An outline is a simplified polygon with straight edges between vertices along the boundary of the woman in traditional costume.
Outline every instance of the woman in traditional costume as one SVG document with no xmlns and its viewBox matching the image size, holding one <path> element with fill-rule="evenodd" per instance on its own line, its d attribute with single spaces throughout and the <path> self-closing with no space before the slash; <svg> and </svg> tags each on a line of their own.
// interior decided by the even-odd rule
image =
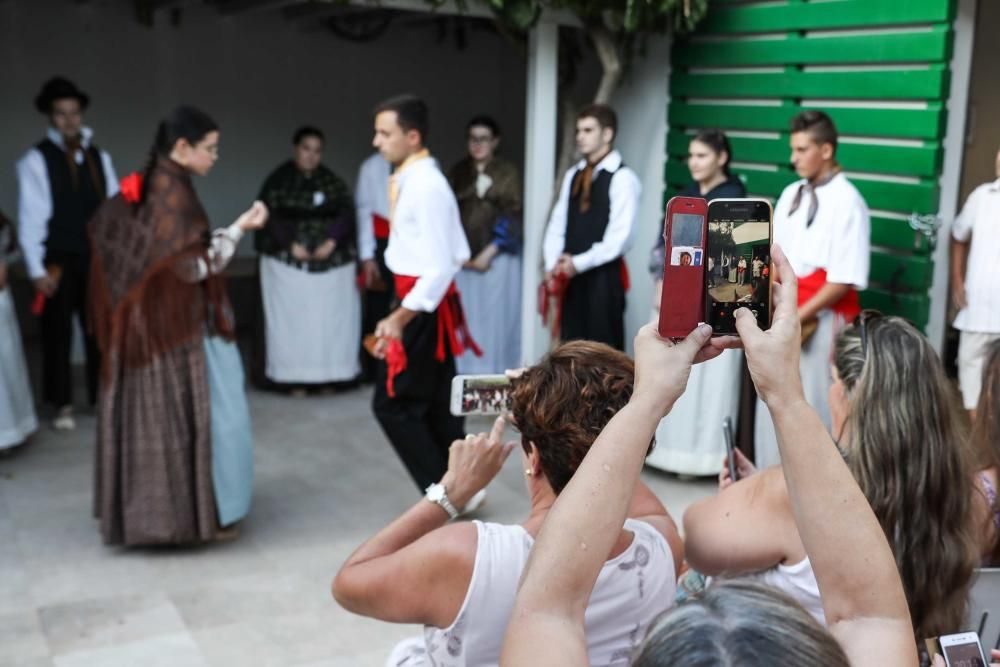
<svg viewBox="0 0 1000 667">
<path fill-rule="evenodd" d="M 691 475 L 715 474 L 726 452 L 722 424 L 727 417 L 735 434 L 739 412 L 743 355 L 742 350 L 726 350 L 717 358 L 692 368 L 686 391 L 678 400 L 671 412 L 661 422 L 656 432 L 657 446 L 647 459 L 649 465 L 673 472 Z M 689 144 L 688 166 L 694 180 L 680 195 L 691 197 L 701 197 L 709 201 L 721 198 L 741 198 L 747 195 L 740 178 L 730 173 L 729 166 L 732 159 L 732 151 L 727 136 L 719 130 L 708 129 L 693 136 Z M 655 285 L 654 309 L 658 311 L 663 283 L 664 240 L 661 232 L 653 251 L 650 266 Z M 736 261 L 722 254 L 715 261 L 721 270 L 723 280 L 727 279 L 728 266 Z"/>
<path fill-rule="evenodd" d="M 356 276 L 355 208 L 350 189 L 344 181 L 321 162 L 325 141 L 321 130 L 303 126 L 293 136 L 293 156 L 267 177 L 259 196 L 271 212 L 268 227 L 255 235 L 255 245 L 260 254 L 260 277 L 266 329 L 266 377 L 271 381 L 301 390 L 301 386 L 352 382 L 360 376 L 361 303 Z"/>
<path fill-rule="evenodd" d="M 104 356 L 95 473 L 95 508 L 105 543 L 131 545 L 198 543 L 235 535 L 235 525 L 249 510 L 253 473 L 251 432 L 240 357 L 234 342 L 233 316 L 221 274 L 244 232 L 264 226 L 268 209 L 258 201 L 227 228 L 212 232 L 190 176 L 208 174 L 218 157 L 219 128 L 203 111 L 179 106 L 160 124 L 146 169 L 123 180 L 121 194 L 103 204 L 89 226 L 93 251 L 90 296 L 95 333 Z"/>
<path fill-rule="evenodd" d="M 9 284 L 9 265 L 15 260 L 17 244 L 12 223 L 0 212 L 0 451 L 22 444 L 36 430 L 38 425 L 23 350 L 19 327 Z"/>
<path fill-rule="evenodd" d="M 500 141 L 500 130 L 496 121 L 487 116 L 477 116 L 467 124 L 468 155 L 452 167 L 448 176 L 459 206 L 462 223 L 470 248 L 471 258 L 456 277 L 456 283 L 461 294 L 467 323 L 472 336 L 482 349 L 482 356 L 466 355 L 456 358 L 456 370 L 463 374 L 500 373 L 507 369 L 521 366 L 520 322 L 521 318 L 521 255 L 522 180 L 518 169 L 511 163 L 496 154 Z"/>
</svg>

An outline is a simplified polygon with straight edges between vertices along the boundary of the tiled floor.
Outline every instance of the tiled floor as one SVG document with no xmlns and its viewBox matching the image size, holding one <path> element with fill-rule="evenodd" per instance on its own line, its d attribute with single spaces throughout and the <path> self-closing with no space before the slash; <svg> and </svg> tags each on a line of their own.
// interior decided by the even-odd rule
<svg viewBox="0 0 1000 667">
<path fill-rule="evenodd" d="M 295 398 L 260 392 L 249 393 L 257 445 L 254 506 L 237 541 L 204 547 L 126 550 L 102 546 L 91 510 L 94 417 L 84 416 L 77 431 L 68 435 L 43 428 L 27 445 L 0 456 L 0 665 L 28 667 L 165 667 L 208 666 L 313 667 L 380 666 L 395 642 L 418 631 L 417 627 L 392 625 L 354 616 L 340 609 L 329 594 L 329 582 L 343 560 L 363 540 L 418 499 L 418 494 L 369 413 L 370 390 L 363 389 L 334 396 Z M 517 457 L 512 457 L 492 486 L 480 519 L 514 523 L 524 518 L 528 506 Z M 682 481 L 657 471 L 646 471 L 645 478 L 678 520 L 688 503 L 713 491 L 712 481 Z"/>
</svg>

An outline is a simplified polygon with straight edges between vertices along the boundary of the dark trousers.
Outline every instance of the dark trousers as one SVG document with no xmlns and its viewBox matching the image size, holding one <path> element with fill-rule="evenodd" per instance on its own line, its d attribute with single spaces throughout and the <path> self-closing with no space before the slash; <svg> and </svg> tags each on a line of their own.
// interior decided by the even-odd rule
<svg viewBox="0 0 1000 667">
<path fill-rule="evenodd" d="M 407 355 L 407 368 L 395 378 L 395 397 L 389 397 L 386 389 L 387 367 L 384 362 L 378 363 L 372 411 L 421 493 L 428 486 L 439 481 L 447 469 L 449 447 L 453 441 L 464 437 L 464 418 L 452 416 L 449 410 L 451 381 L 455 374 L 454 360 L 449 351 L 444 362 L 438 362 L 435 357 L 437 346 L 437 314 L 421 313 L 407 325 L 402 336 Z"/>
<path fill-rule="evenodd" d="M 45 401 L 57 408 L 73 404 L 71 355 L 73 336 L 73 318 L 76 317 L 84 334 L 88 401 L 92 406 L 96 401 L 100 356 L 95 339 L 88 334 L 87 317 L 88 259 L 82 255 L 54 256 L 50 252 L 46 257 L 46 263 L 60 266 L 62 271 L 57 290 L 46 302 L 40 320 L 41 338 L 43 354 L 43 390 Z"/>
<path fill-rule="evenodd" d="M 615 260 L 575 276 L 570 280 L 564 297 L 560 336 L 562 341 L 587 340 L 605 343 L 619 350 L 624 350 L 624 327 L 625 293 L 619 260 Z"/>
<path fill-rule="evenodd" d="M 384 282 L 387 288 L 381 291 L 365 290 L 362 294 L 362 336 L 373 333 L 378 322 L 383 319 L 390 313 L 394 296 L 392 287 L 393 283 L 393 277 L 384 260 L 384 252 L 387 245 L 387 240 L 377 239 L 375 259 Z M 374 382 L 378 374 L 377 366 L 382 363 L 362 350 L 362 379 L 366 382 Z"/>
</svg>

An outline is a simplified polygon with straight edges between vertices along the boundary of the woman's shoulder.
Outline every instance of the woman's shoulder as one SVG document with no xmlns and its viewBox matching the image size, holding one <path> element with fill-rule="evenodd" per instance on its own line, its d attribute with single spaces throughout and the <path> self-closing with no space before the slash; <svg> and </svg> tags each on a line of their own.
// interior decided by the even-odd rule
<svg viewBox="0 0 1000 667">
<path fill-rule="evenodd" d="M 747 193 L 745 187 L 739 177 L 731 176 L 728 180 L 718 186 L 708 193 L 707 199 L 734 198 L 745 198 Z"/>
</svg>

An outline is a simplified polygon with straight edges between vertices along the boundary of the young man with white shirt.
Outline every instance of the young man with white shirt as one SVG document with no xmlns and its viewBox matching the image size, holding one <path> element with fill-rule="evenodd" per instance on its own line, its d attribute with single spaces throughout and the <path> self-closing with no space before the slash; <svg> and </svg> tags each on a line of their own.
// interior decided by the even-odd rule
<svg viewBox="0 0 1000 667">
<path fill-rule="evenodd" d="M 995 164 L 997 180 L 980 186 L 971 193 L 952 228 L 951 257 L 952 299 L 959 311 L 952 325 L 961 331 L 958 358 L 959 378 L 964 407 L 974 414 L 979 399 L 985 350 L 989 343 L 1000 338 L 1000 267 L 997 260 L 1000 256 L 1000 151 L 998 151 Z"/>
<path fill-rule="evenodd" d="M 858 291 L 867 287 L 870 258 L 870 218 L 867 205 L 858 191 L 842 173 L 836 158 L 838 135 L 833 122 L 825 112 L 810 110 L 798 114 L 791 121 L 791 162 L 801 179 L 786 187 L 775 206 L 773 239 L 784 251 L 798 278 L 798 314 L 804 331 L 800 367 L 806 400 L 818 413 L 829 430 L 831 421 L 827 396 L 832 383 L 831 354 L 834 340 L 840 329 L 860 313 Z M 755 429 L 756 462 L 759 467 L 779 463 L 774 426 L 764 403 L 757 399 Z"/>
<path fill-rule="evenodd" d="M 635 173 L 624 165 L 620 153 L 612 147 L 618 126 L 615 113 L 608 105 L 587 106 L 577 117 L 576 144 L 582 158 L 564 177 L 558 199 L 549 219 L 543 245 L 546 284 L 550 293 L 561 294 L 560 338 L 564 341 L 580 339 L 602 342 L 620 350 L 624 349 L 624 314 L 628 275 L 623 258 L 631 243 L 642 187 Z"/>
<path fill-rule="evenodd" d="M 53 426 L 66 431 L 75 427 L 73 416 L 71 356 L 74 314 L 84 332 L 88 394 L 91 405 L 96 401 L 99 355 L 95 340 L 87 334 L 86 315 L 90 251 L 86 225 L 102 201 L 118 192 L 117 178 L 109 155 L 92 143 L 93 131 L 81 123 L 90 98 L 68 80 L 57 77 L 46 82 L 35 100 L 36 109 L 48 117 L 50 124 L 47 137 L 26 153 L 16 164 L 19 193 L 20 242 L 28 272 L 38 292 L 46 297 L 40 321 L 43 352 L 43 391 L 45 400 L 57 410 Z"/>
<path fill-rule="evenodd" d="M 453 279 L 471 254 L 460 220 L 458 206 L 449 184 L 425 146 L 428 127 L 428 112 L 425 102 L 407 94 L 385 101 L 376 108 L 374 145 L 395 170 L 389 180 L 389 208 L 390 234 L 384 260 L 392 273 L 398 306 L 377 324 L 375 355 L 385 360 L 378 368 L 373 405 L 374 414 L 421 492 L 435 486 L 447 470 L 449 447 L 454 440 L 464 437 L 464 419 L 450 415 L 450 385 L 455 373 L 454 356 L 462 353 L 467 345 L 479 353 L 469 336 Z M 446 492 L 442 487 L 432 499 L 450 512 Z"/>
</svg>

